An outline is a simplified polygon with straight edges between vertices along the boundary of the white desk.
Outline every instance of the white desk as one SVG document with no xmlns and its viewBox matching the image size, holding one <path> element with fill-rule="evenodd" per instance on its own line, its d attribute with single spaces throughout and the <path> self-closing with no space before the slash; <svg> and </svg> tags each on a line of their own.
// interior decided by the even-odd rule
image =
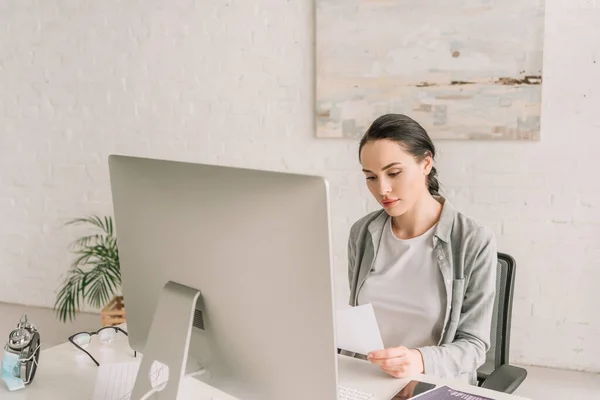
<svg viewBox="0 0 600 400">
<path fill-rule="evenodd" d="M 96 376 L 98 368 L 85 353 L 81 352 L 68 342 L 41 352 L 40 363 L 34 382 L 24 389 L 9 393 L 3 382 L 0 382 L 0 400 L 72 400 L 93 399 Z M 88 349 L 100 364 L 114 362 L 127 362 L 135 360 L 125 335 L 119 334 L 114 342 L 106 346 L 99 346 L 97 336 Z M 463 390 L 498 400 L 527 400 L 517 396 L 510 395 L 453 382 L 449 382 L 428 376 L 422 375 L 418 380 L 439 384 L 446 384 L 458 390 Z M 352 368 L 353 372 L 340 377 L 340 383 L 358 382 L 366 380 L 359 370 L 363 367 L 368 371 L 373 366 L 364 361 L 340 356 L 340 370 L 348 363 L 359 363 L 362 367 Z M 194 390 L 209 388 L 200 382 L 193 380 Z M 219 394 L 219 400 L 229 400 L 230 397 Z M 389 380 L 383 377 L 382 383 Z M 368 381 L 371 385 L 375 383 Z"/>
</svg>

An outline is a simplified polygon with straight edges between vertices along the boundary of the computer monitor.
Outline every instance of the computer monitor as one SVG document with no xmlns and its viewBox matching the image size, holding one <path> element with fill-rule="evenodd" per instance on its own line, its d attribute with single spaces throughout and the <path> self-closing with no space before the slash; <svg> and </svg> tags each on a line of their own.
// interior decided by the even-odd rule
<svg viewBox="0 0 600 400">
<path fill-rule="evenodd" d="M 196 363 L 209 371 L 200 378 L 212 386 L 241 399 L 288 400 L 337 398 L 337 371 L 329 216 L 328 186 L 325 179 L 315 176 L 115 155 L 108 157 L 130 347 L 144 354 L 135 386 L 140 394 L 140 380 L 152 358 L 168 366 L 170 378 L 162 396 L 178 384 L 179 371 Z"/>
</svg>

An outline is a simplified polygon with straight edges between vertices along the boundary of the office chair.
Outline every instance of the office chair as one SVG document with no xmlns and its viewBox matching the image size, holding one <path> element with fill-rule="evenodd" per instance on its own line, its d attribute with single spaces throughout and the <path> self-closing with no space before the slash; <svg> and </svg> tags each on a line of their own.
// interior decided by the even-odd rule
<svg viewBox="0 0 600 400">
<path fill-rule="evenodd" d="M 496 285 L 496 296 L 494 304 L 491 332 L 491 346 L 486 356 L 486 362 L 477 371 L 479 386 L 505 393 L 513 393 L 526 378 L 527 370 L 509 364 L 510 337 L 512 309 L 516 263 L 513 257 L 504 253 L 498 253 L 498 267 Z"/>
</svg>

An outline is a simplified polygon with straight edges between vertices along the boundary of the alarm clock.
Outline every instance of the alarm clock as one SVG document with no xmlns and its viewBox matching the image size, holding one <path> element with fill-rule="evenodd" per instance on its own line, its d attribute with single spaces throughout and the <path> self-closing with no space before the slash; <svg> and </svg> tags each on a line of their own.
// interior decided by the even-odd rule
<svg viewBox="0 0 600 400">
<path fill-rule="evenodd" d="M 13 371 L 14 376 L 21 379 L 25 385 L 30 384 L 34 379 L 38 364 L 40 355 L 40 334 L 34 325 L 28 322 L 27 315 L 24 314 L 17 325 L 16 329 L 10 332 L 7 343 L 3 349 L 7 352 L 18 356 L 19 363 L 15 367 Z"/>
</svg>

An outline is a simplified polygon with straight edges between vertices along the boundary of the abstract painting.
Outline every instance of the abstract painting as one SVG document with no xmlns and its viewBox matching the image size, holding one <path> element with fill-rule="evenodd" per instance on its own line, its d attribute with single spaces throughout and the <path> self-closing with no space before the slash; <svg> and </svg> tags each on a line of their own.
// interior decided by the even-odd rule
<svg viewBox="0 0 600 400">
<path fill-rule="evenodd" d="M 412 117 L 424 127 L 433 139 L 482 140 L 540 140 L 540 126 L 545 0 L 316 0 L 316 131 L 319 138 L 359 138 L 376 117 L 386 113 L 401 113 Z"/>
</svg>

